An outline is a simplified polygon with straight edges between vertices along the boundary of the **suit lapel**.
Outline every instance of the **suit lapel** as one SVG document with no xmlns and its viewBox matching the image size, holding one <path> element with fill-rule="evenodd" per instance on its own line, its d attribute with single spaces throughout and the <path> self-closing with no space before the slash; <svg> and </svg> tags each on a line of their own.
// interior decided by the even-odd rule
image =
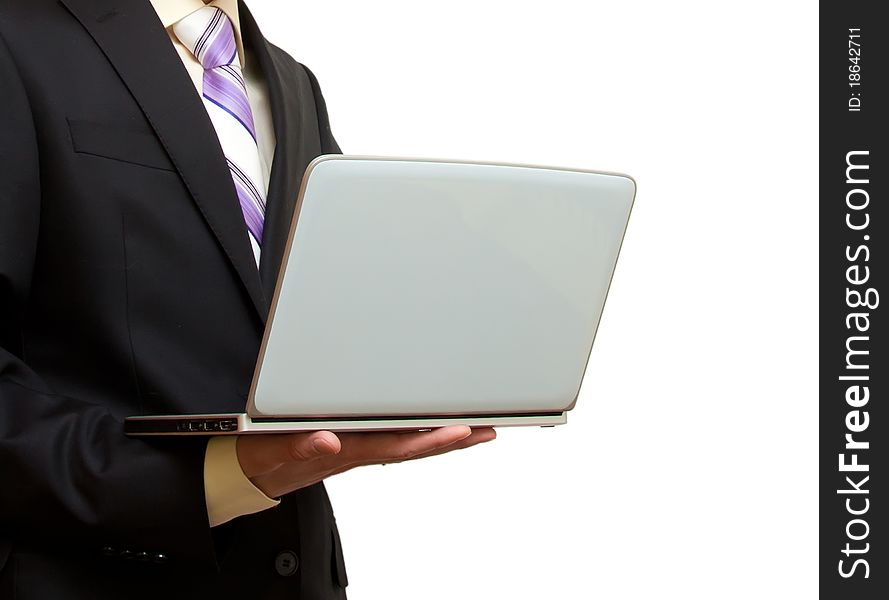
<svg viewBox="0 0 889 600">
<path fill-rule="evenodd" d="M 244 286 L 262 321 L 267 317 L 268 307 L 247 235 L 246 227 L 231 177 L 212 124 L 188 74 L 149 0 L 61 0 L 98 44 L 136 100 L 165 148 L 207 223 Z"/>
<path fill-rule="evenodd" d="M 312 91 L 307 79 L 300 76 L 292 60 L 273 50 L 261 33 L 251 14 L 243 2 L 239 1 L 239 13 L 242 37 L 249 59 L 256 62 L 262 71 L 268 86 L 276 143 L 268 190 L 260 270 L 262 285 L 266 298 L 272 298 L 289 232 L 303 173 L 308 164 L 320 151 L 308 127 L 313 121 L 313 114 L 309 114 L 313 108 Z"/>
<path fill-rule="evenodd" d="M 325 103 L 313 74 L 283 51 L 271 44 L 263 37 L 247 7 L 239 0 L 239 11 L 243 41 L 248 50 L 247 55 L 259 65 L 268 84 L 276 142 L 276 148 L 271 171 L 260 272 L 263 288 L 268 299 L 273 297 L 305 170 L 313 159 L 324 153 L 342 154 L 330 131 Z"/>
</svg>

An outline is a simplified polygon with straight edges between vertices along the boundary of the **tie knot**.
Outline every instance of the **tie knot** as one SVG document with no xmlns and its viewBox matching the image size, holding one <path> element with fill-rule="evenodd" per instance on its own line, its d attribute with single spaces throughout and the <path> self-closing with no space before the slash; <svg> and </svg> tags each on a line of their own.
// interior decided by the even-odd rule
<svg viewBox="0 0 889 600">
<path fill-rule="evenodd" d="M 237 55 L 237 50 L 232 23 L 225 13 L 216 6 L 205 6 L 191 13 L 176 23 L 173 27 L 174 32 L 181 42 L 190 50 L 205 69 L 231 64 Z"/>
</svg>

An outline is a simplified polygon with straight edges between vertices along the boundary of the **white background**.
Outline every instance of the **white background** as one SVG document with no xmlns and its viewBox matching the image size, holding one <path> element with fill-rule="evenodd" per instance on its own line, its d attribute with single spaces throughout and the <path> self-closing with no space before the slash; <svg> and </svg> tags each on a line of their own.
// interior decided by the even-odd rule
<svg viewBox="0 0 889 600">
<path fill-rule="evenodd" d="M 562 429 L 501 430 L 499 440 L 480 448 L 423 462 L 361 469 L 328 481 L 344 542 L 352 600 L 444 599 L 815 598 L 817 594 L 817 387 L 817 4 L 812 2 L 703 2 L 455 0 L 295 1 L 247 0 L 266 36 L 316 73 L 327 101 L 334 133 L 345 153 L 481 159 L 618 171 L 632 174 L 638 182 L 637 200 L 577 408 Z"/>
</svg>

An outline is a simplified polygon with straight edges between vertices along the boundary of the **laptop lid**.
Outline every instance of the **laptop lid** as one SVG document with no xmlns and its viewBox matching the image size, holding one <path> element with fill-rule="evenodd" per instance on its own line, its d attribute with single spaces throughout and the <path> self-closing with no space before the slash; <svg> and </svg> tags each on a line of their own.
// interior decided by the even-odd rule
<svg viewBox="0 0 889 600">
<path fill-rule="evenodd" d="M 634 180 L 621 175 L 528 166 L 329 155 L 317 158 L 307 168 L 250 395 L 248 411 L 252 417 L 362 417 L 547 413 L 573 408 L 582 381 L 635 194 Z"/>
</svg>

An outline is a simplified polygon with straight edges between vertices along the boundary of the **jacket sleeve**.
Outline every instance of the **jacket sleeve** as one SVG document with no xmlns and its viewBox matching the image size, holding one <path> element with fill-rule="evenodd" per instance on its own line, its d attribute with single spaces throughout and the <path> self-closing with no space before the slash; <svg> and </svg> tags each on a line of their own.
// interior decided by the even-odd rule
<svg viewBox="0 0 889 600">
<path fill-rule="evenodd" d="M 0 33 L 0 482 L 0 546 L 72 546 L 86 552 L 132 555 L 151 560 L 188 563 L 192 567 L 214 568 L 215 560 L 203 488 L 203 465 L 206 441 L 198 439 L 147 441 L 125 437 L 121 420 L 89 397 L 73 398 L 57 394 L 22 358 L 22 322 L 25 316 L 38 238 L 41 200 L 38 141 L 25 86 L 6 43 Z"/>
</svg>

